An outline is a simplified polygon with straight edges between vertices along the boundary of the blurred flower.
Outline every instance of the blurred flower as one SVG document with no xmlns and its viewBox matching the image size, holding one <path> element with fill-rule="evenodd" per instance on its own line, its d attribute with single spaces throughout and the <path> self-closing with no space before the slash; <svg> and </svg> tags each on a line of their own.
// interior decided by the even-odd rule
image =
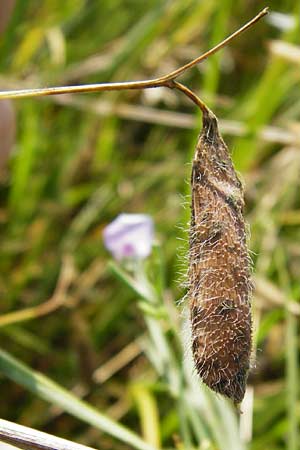
<svg viewBox="0 0 300 450">
<path fill-rule="evenodd" d="M 105 228 L 103 234 L 105 247 L 111 252 L 115 259 L 120 260 L 127 258 L 144 259 L 150 254 L 154 236 L 154 230 L 152 218 L 148 215 L 140 214 L 121 214 Z"/>
</svg>

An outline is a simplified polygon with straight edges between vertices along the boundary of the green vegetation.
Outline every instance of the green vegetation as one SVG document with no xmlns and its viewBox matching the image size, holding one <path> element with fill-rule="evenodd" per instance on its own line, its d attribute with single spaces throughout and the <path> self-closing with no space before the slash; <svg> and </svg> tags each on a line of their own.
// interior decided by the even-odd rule
<svg viewBox="0 0 300 450">
<path fill-rule="evenodd" d="M 0 193 L 0 252 L 1 334 L 0 369 L 0 417 L 100 449 L 198 448 L 202 450 L 299 450 L 299 365 L 300 189 L 299 89 L 300 81 L 300 2 L 274 0 L 269 8 L 284 15 L 264 19 L 209 60 L 185 73 L 181 79 L 211 107 L 219 118 L 223 134 L 246 186 L 246 215 L 250 226 L 256 288 L 253 305 L 255 352 L 243 414 L 239 417 L 230 403 L 205 389 L 192 369 L 183 300 L 186 265 L 190 163 L 201 122 L 200 112 L 180 93 L 165 89 L 18 100 L 14 102 L 17 115 L 16 145 L 7 166 L 1 168 Z M 0 38 L 1 87 L 16 88 L 141 79 L 162 75 L 196 57 L 251 18 L 265 5 L 258 1 L 142 0 L 17 1 L 9 25 Z M 149 258 L 142 265 L 129 269 L 114 263 L 102 243 L 102 229 L 121 212 L 150 214 L 155 222 L 157 241 Z"/>
</svg>

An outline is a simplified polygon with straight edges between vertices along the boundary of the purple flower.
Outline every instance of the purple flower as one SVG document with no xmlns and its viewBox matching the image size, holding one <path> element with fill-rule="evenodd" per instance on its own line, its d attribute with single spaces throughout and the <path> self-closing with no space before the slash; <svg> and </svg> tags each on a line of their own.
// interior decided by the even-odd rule
<svg viewBox="0 0 300 450">
<path fill-rule="evenodd" d="M 152 219 L 149 215 L 141 214 L 120 214 L 117 218 L 106 227 L 103 232 L 104 243 L 106 248 L 111 252 L 115 259 L 120 260 L 127 258 L 144 259 L 150 254 L 154 236 L 154 228 Z"/>
</svg>

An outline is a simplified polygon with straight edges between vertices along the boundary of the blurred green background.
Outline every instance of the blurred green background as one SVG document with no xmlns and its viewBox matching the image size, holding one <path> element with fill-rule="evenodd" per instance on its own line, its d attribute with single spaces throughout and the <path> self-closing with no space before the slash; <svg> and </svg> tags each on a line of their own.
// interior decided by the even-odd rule
<svg viewBox="0 0 300 450">
<path fill-rule="evenodd" d="M 201 54 L 255 15 L 263 6 L 270 6 L 272 13 L 213 57 L 179 78 L 202 98 L 219 117 L 222 132 L 245 183 L 247 219 L 250 225 L 256 289 L 253 305 L 255 351 L 243 413 L 239 418 L 229 403 L 205 390 L 188 364 L 188 339 L 182 329 L 185 318 L 182 305 L 175 304 L 183 298 L 186 266 L 190 164 L 201 123 L 201 114 L 182 94 L 167 89 L 68 96 L 13 101 L 14 111 L 1 113 L 1 136 L 0 225 L 1 229 L 0 284 L 1 302 L 0 417 L 101 449 L 153 448 L 248 449 L 259 450 L 300 449 L 298 431 L 300 419 L 299 385 L 300 205 L 299 189 L 300 177 L 300 54 L 300 2 L 274 0 L 267 5 L 255 0 L 171 0 L 85 0 L 1 1 L 0 10 L 4 23 L 0 40 L 0 84 L 3 89 L 142 79 L 163 75 Z M 157 245 L 143 268 L 143 277 L 113 265 L 102 241 L 102 229 L 121 212 L 151 214 L 156 226 Z M 140 293 L 145 288 L 156 293 L 154 308 L 150 296 Z M 8 133 L 14 144 L 3 145 Z M 77 403 L 74 395 L 93 407 Z M 48 379 L 66 388 L 64 392 Z"/>
</svg>

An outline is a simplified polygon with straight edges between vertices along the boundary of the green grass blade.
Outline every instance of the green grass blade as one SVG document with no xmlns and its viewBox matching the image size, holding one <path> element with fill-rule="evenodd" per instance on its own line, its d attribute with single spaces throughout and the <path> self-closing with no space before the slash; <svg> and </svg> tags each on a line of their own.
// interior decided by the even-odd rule
<svg viewBox="0 0 300 450">
<path fill-rule="evenodd" d="M 33 194 L 30 190 L 30 184 L 32 180 L 32 175 L 34 168 L 39 141 L 38 137 L 39 131 L 38 115 L 36 114 L 32 103 L 30 101 L 24 108 L 25 111 L 23 121 L 23 143 L 13 162 L 11 177 L 11 187 L 9 201 L 13 221 L 16 222 L 20 215 L 23 217 L 26 212 L 27 216 L 31 207 Z"/>
<path fill-rule="evenodd" d="M 160 427 L 159 414 L 157 402 L 156 398 L 148 387 L 142 383 L 140 382 L 133 384 L 131 391 L 137 407 L 139 413 L 141 425 L 142 430 L 145 441 L 152 445 L 156 447 L 160 447 Z"/>
<path fill-rule="evenodd" d="M 61 407 L 64 411 L 93 426 L 100 430 L 105 432 L 125 443 L 126 443 L 139 450 L 154 450 L 155 448 L 145 442 L 138 436 L 123 426 L 115 422 L 111 419 L 98 411 L 87 403 L 79 399 L 62 387 L 44 375 L 31 369 L 3 350 L 0 350 L 0 371 L 9 378 L 32 392 L 39 397 L 46 401 Z"/>
<path fill-rule="evenodd" d="M 124 270 L 113 261 L 110 261 L 109 265 L 108 266 L 112 273 L 122 282 L 134 291 L 137 295 L 143 299 L 153 302 L 153 296 L 151 292 L 149 292 L 148 285 L 147 287 L 144 283 L 143 285 L 136 280 Z"/>
<path fill-rule="evenodd" d="M 221 6 L 217 1 L 215 7 L 215 18 L 213 21 L 213 27 L 211 39 L 208 47 L 211 48 L 221 41 L 228 33 L 228 22 L 230 18 L 232 10 L 232 0 L 225 0 Z M 222 58 L 222 52 L 218 52 L 218 53 L 212 56 L 207 62 L 207 69 L 203 81 L 203 91 L 208 94 L 212 97 L 217 91 L 221 74 L 220 65 Z M 211 103 L 209 107 L 212 107 Z"/>
<path fill-rule="evenodd" d="M 299 371 L 298 361 L 299 355 L 298 344 L 297 340 L 298 320 L 289 310 L 286 303 L 286 387 L 287 391 L 286 396 L 286 401 L 288 421 L 287 444 L 287 450 L 297 450 L 299 447 L 299 430 L 298 409 L 299 387 L 298 389 Z M 280 281 L 282 288 L 289 292 L 288 298 L 292 298 L 292 292 L 289 274 L 287 268 L 287 263 L 286 256 L 283 249 L 279 248 L 277 251 L 277 263 Z"/>
</svg>

